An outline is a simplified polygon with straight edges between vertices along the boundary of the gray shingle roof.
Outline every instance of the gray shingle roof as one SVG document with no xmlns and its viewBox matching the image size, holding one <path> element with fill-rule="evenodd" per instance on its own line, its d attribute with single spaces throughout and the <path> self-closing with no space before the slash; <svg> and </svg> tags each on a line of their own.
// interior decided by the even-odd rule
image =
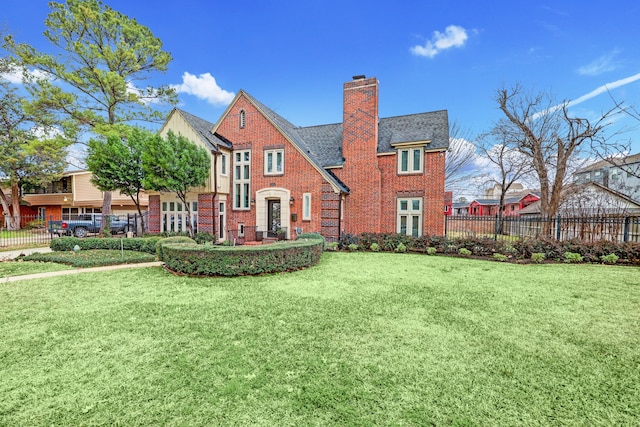
<svg viewBox="0 0 640 427">
<path fill-rule="evenodd" d="M 332 172 L 328 168 L 342 165 L 344 161 L 342 154 L 342 123 L 303 127 L 297 127 L 246 92 L 241 90 L 244 95 L 255 105 L 320 169 L 326 171 L 326 177 L 344 192 L 349 192 L 348 187 Z M 426 148 L 428 150 L 446 150 L 449 145 L 449 132 L 448 115 L 446 110 L 385 118 L 379 119 L 378 134 L 378 153 L 387 153 L 396 151 L 392 144 L 407 142 L 430 141 Z M 179 110 L 185 118 L 202 136 L 214 148 L 219 145 L 231 149 L 233 143 L 211 132 L 213 124 L 183 111 Z"/>
<path fill-rule="evenodd" d="M 208 144 L 210 149 L 218 151 L 218 145 L 229 149 L 233 148 L 232 147 L 231 143 L 226 139 L 218 135 L 211 132 L 214 126 L 214 124 L 207 121 L 180 109 L 176 108 L 176 109 L 185 119 L 201 136 L 204 142 Z"/>
<path fill-rule="evenodd" d="M 379 119 L 378 136 L 378 153 L 386 153 L 395 151 L 391 144 L 406 142 L 423 141 L 432 141 L 425 147 L 429 150 L 446 150 L 449 145 L 449 133 L 448 114 L 446 110 L 437 111 L 385 118 Z M 342 123 L 303 127 L 297 127 L 270 109 L 247 93 L 243 91 L 245 95 L 249 98 L 283 130 L 289 137 L 314 158 L 318 165 L 323 167 L 338 166 L 344 163 L 342 156 Z"/>
</svg>

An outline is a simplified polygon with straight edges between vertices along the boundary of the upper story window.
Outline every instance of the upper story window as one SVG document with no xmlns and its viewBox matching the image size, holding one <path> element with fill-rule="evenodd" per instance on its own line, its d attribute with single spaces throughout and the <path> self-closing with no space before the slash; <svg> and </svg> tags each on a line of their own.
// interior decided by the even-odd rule
<svg viewBox="0 0 640 427">
<path fill-rule="evenodd" d="M 398 174 L 409 174 L 422 173 L 424 169 L 424 151 L 423 147 L 414 147 L 410 148 L 398 149 Z"/>
<path fill-rule="evenodd" d="M 240 110 L 239 117 L 239 127 L 241 128 L 245 128 L 246 124 L 246 114 L 244 110 Z"/>
<path fill-rule="evenodd" d="M 250 209 L 250 202 L 251 152 L 250 150 L 243 150 L 234 152 L 234 174 L 233 178 L 234 182 L 234 203 L 233 205 L 235 209 Z"/>
<path fill-rule="evenodd" d="M 222 153 L 220 157 L 221 164 L 220 167 L 221 175 L 222 175 L 226 176 L 228 173 L 228 158 L 227 154 Z"/>
<path fill-rule="evenodd" d="M 284 173 L 284 149 L 279 149 L 275 150 L 266 150 L 264 153 L 264 175 L 276 175 Z"/>
</svg>

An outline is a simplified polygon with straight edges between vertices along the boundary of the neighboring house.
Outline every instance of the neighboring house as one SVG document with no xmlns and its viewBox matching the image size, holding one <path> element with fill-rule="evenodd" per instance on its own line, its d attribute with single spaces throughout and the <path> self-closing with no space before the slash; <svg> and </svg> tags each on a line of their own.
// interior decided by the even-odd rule
<svg viewBox="0 0 640 427">
<path fill-rule="evenodd" d="M 493 187 L 489 188 L 485 191 L 485 198 L 490 199 L 498 199 L 500 198 L 502 186 L 499 184 L 495 184 Z M 513 182 L 509 187 L 504 196 L 510 196 L 516 194 L 516 195 L 527 191 L 521 183 Z"/>
<path fill-rule="evenodd" d="M 573 175 L 573 180 L 575 184 L 582 184 L 590 182 L 597 183 L 618 193 L 623 194 L 636 201 L 640 201 L 640 153 L 622 158 L 614 158 L 610 160 L 603 160 L 596 162 L 577 171 Z"/>
<path fill-rule="evenodd" d="M 62 178 L 43 187 L 23 190 L 22 202 L 30 208 L 30 212 L 43 219 L 53 218 L 58 219 L 70 219 L 79 214 L 102 212 L 103 192 L 96 188 L 90 181 L 92 175 L 90 171 L 64 172 Z M 116 191 L 112 193 L 112 215 L 137 214 L 137 210 L 131 198 Z M 146 210 L 148 203 L 148 198 L 144 193 L 141 197 L 141 207 Z M 22 214 L 27 215 L 26 211 L 21 208 Z"/>
<path fill-rule="evenodd" d="M 572 184 L 563 189 L 562 201 L 558 213 L 563 216 L 579 217 L 584 216 L 636 215 L 640 214 L 640 203 L 635 201 L 627 196 L 601 184 L 593 182 L 588 182 L 581 184 Z M 540 215 L 541 210 L 539 201 L 538 201 L 522 209 L 520 213 L 521 216 L 535 216 Z"/>
<path fill-rule="evenodd" d="M 474 199 L 469 205 L 468 211 L 469 215 L 474 216 L 489 216 L 496 215 L 498 211 L 499 204 L 499 200 L 495 199 Z"/>
<path fill-rule="evenodd" d="M 468 202 L 457 202 L 452 204 L 453 215 L 469 215 L 469 211 L 470 203 Z"/>
<path fill-rule="evenodd" d="M 443 235 L 445 198 L 444 183 L 445 154 L 448 147 L 448 118 L 446 110 L 386 118 L 378 118 L 378 79 L 357 76 L 344 84 L 343 123 L 298 128 L 241 89 L 215 125 L 176 108 L 169 116 L 160 133 L 165 134 L 170 130 L 187 138 L 211 152 L 211 174 L 205 186 L 193 189 L 187 198 L 196 212 L 191 219 L 186 218 L 183 205 L 170 194 L 152 193 L 149 200 L 150 231 L 185 230 L 186 221 L 192 221 L 199 231 L 215 232 L 220 240 L 242 237 L 250 228 L 263 233 L 278 233 L 292 239 L 299 232 L 319 232 L 332 241 L 342 233 L 395 232 L 417 236 L 425 234 Z"/>
<path fill-rule="evenodd" d="M 452 215 L 453 211 L 453 192 L 451 191 L 445 191 L 445 201 L 444 214 L 448 216 Z"/>
<path fill-rule="evenodd" d="M 521 210 L 540 199 L 536 193 L 523 189 L 522 185 L 518 184 L 514 184 L 506 193 L 504 198 L 502 210 L 503 216 L 519 216 Z M 469 205 L 468 210 L 468 214 L 474 216 L 494 216 L 498 214 L 500 206 L 500 186 L 496 185 L 491 189 L 487 191 L 487 195 L 495 196 L 497 193 L 497 197 L 482 199 L 475 199 Z"/>
</svg>

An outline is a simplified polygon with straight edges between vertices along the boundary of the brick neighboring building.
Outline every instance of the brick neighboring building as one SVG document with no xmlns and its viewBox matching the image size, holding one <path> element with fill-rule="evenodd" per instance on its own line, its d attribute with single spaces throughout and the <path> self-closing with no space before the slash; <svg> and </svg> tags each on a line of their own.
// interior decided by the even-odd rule
<svg viewBox="0 0 640 427">
<path fill-rule="evenodd" d="M 330 240 L 335 240 L 343 233 L 378 232 L 395 232 L 418 236 L 425 234 L 442 235 L 444 230 L 443 208 L 445 204 L 444 175 L 446 151 L 448 147 L 448 116 L 446 110 L 385 118 L 378 118 L 378 79 L 356 76 L 344 85 L 343 123 L 298 128 L 241 89 L 217 122 L 213 124 L 175 108 L 160 132 L 181 134 L 210 151 L 212 173 L 204 187 L 194 189 L 188 196 L 194 212 L 193 222 L 199 231 L 215 232 L 220 240 L 237 237 L 252 229 L 269 233 L 279 232 L 292 239 L 299 232 L 319 232 Z M 170 194 L 150 193 L 149 207 L 151 232 L 184 230 L 187 218 L 178 200 Z"/>
</svg>

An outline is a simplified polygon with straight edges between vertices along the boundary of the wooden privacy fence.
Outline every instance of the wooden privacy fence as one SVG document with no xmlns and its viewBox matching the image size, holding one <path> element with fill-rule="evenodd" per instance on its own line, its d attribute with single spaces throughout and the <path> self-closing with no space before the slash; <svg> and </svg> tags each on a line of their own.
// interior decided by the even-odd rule
<svg viewBox="0 0 640 427">
<path fill-rule="evenodd" d="M 494 239 L 511 240 L 526 238 L 552 238 L 560 241 L 575 240 L 591 242 L 604 240 L 614 242 L 640 242 L 640 216 L 615 215 L 599 216 L 566 217 L 559 215 L 555 217 L 527 217 L 471 216 L 445 216 L 445 237 L 452 238 L 469 236 L 484 237 L 490 237 Z"/>
</svg>

